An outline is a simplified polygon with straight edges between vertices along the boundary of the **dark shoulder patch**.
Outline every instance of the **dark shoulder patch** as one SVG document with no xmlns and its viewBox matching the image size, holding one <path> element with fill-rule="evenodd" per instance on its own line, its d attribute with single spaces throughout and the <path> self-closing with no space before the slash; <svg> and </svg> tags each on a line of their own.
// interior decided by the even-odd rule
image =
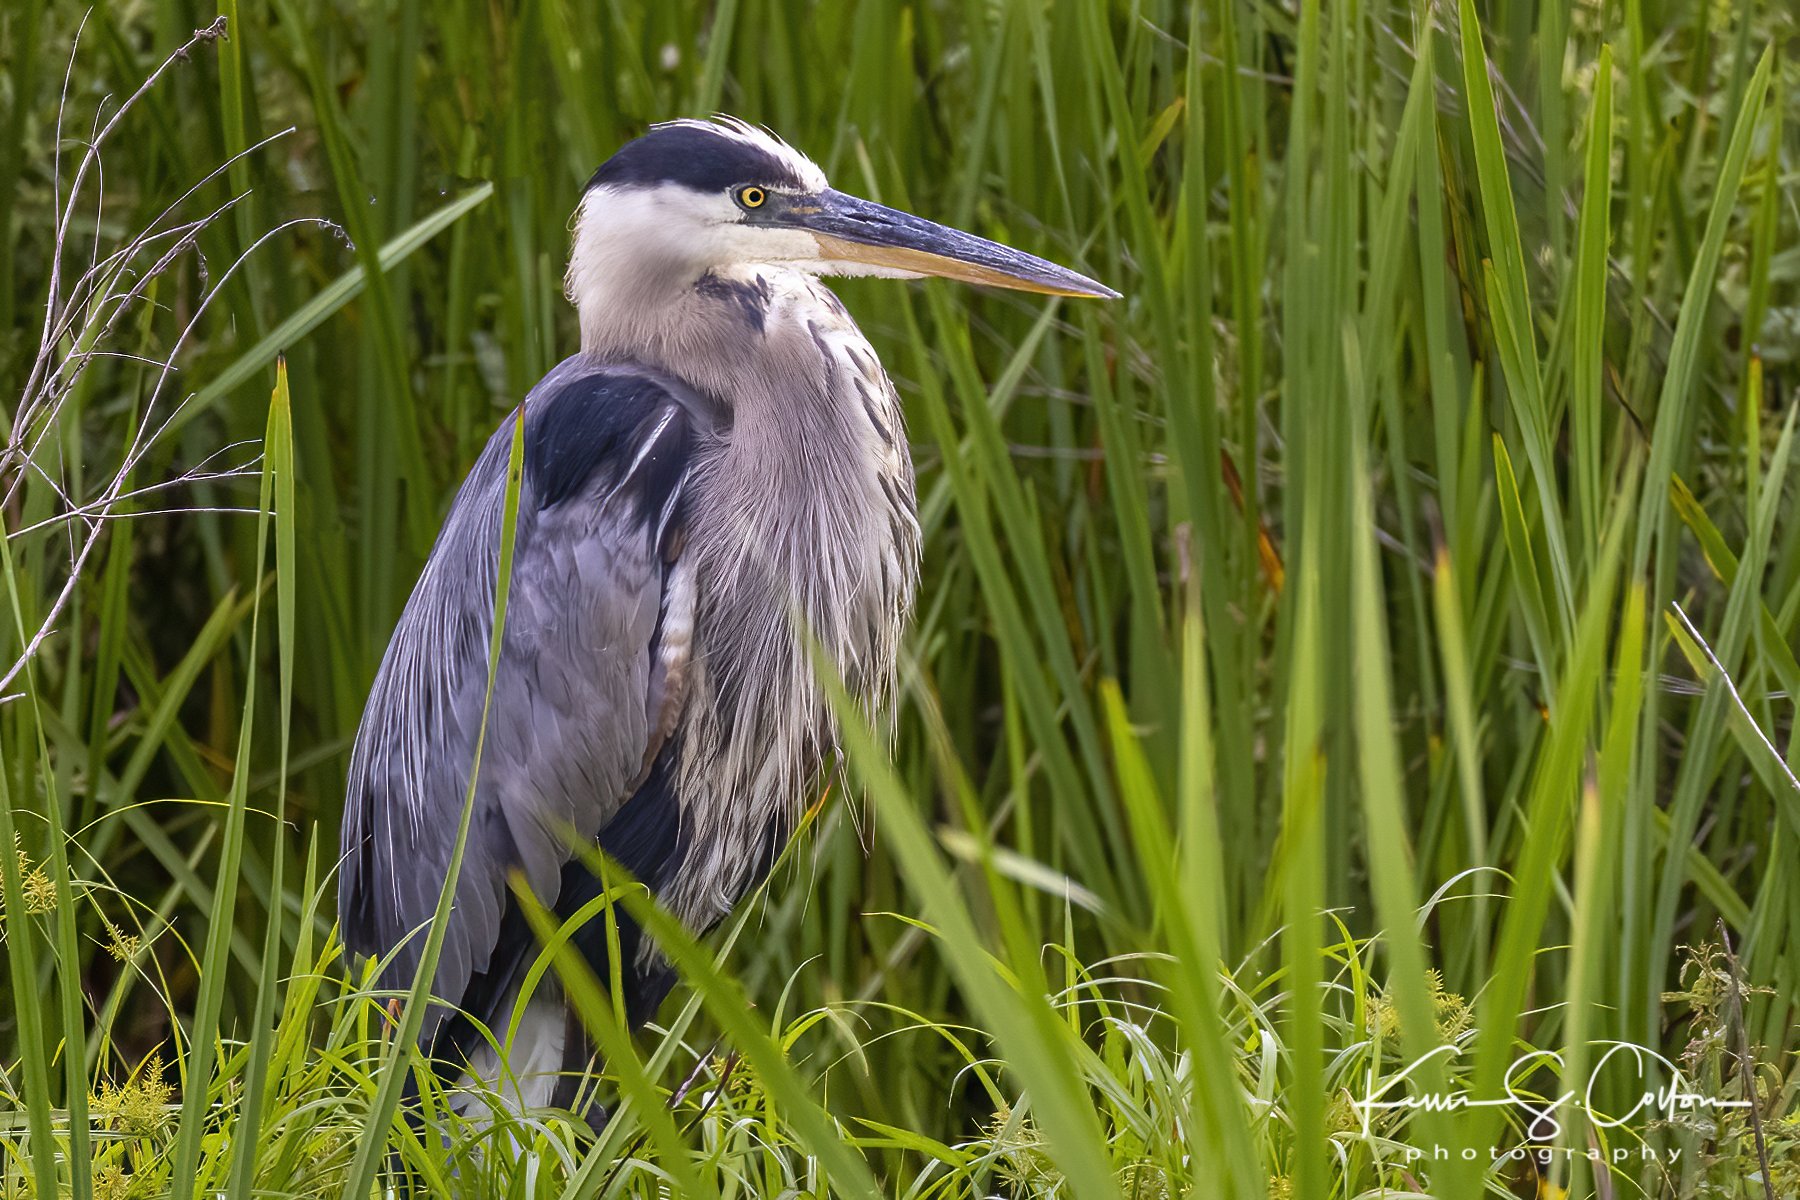
<svg viewBox="0 0 1800 1200">
<path fill-rule="evenodd" d="M 722 130 L 702 124 L 685 123 L 657 126 L 620 148 L 593 174 L 588 188 L 605 185 L 646 187 L 664 183 L 676 183 L 701 192 L 722 192 L 735 185 L 748 183 L 799 189 L 804 183 L 785 160 Z"/>
<path fill-rule="evenodd" d="M 731 280 L 708 271 L 695 283 L 695 290 L 701 295 L 724 303 L 752 329 L 759 334 L 763 332 L 768 305 L 773 292 L 768 280 L 759 275 L 752 280 Z"/>
<path fill-rule="evenodd" d="M 593 371 L 558 381 L 558 369 L 537 388 L 526 403 L 525 478 L 539 509 L 547 509 L 583 493 L 597 477 L 606 488 L 623 491 L 635 500 L 638 514 L 659 535 L 690 463 L 694 442 L 695 418 L 688 408 L 656 379 L 628 371 Z"/>
</svg>

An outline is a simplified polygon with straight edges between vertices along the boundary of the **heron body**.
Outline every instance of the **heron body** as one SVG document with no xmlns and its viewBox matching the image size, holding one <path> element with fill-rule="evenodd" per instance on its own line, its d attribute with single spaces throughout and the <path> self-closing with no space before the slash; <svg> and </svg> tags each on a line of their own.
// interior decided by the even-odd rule
<svg viewBox="0 0 1800 1200">
<path fill-rule="evenodd" d="M 660 904 L 696 933 L 710 928 L 762 879 L 813 792 L 837 736 L 815 650 L 866 710 L 882 709 L 915 589 L 920 551 L 912 472 L 897 395 L 870 346 L 820 274 L 944 275 L 1068 294 L 1109 295 L 1101 286 L 1047 262 L 829 190 L 820 169 L 776 138 L 732 120 L 658 125 L 596 171 L 577 214 L 567 290 L 578 311 L 582 347 L 535 386 L 523 402 L 524 459 L 510 591 L 469 832 L 432 993 L 451 1004 L 426 1020 L 427 1048 L 526 1107 L 572 1102 L 592 1051 L 552 989 L 533 997 L 502 1065 L 476 1023 L 502 1034 L 534 943 L 507 882 L 513 873 L 565 919 L 600 893 L 574 847 L 594 841 L 652 889 Z M 410 981 L 451 860 L 483 712 L 512 419 L 495 432 L 461 488 L 380 666 L 353 751 L 344 822 L 340 923 L 350 950 L 391 957 L 385 979 Z M 589 921 L 571 939 L 604 979 L 616 964 L 632 1021 L 651 1016 L 673 977 L 655 947 L 619 913 L 619 964 L 609 963 L 605 921 Z"/>
</svg>

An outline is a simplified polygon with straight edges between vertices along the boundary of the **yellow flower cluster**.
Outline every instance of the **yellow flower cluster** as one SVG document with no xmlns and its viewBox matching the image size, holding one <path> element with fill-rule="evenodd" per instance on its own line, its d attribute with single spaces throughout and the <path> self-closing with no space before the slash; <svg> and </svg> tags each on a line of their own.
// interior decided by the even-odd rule
<svg viewBox="0 0 1800 1200">
<path fill-rule="evenodd" d="M 106 924 L 108 935 L 107 951 L 109 955 L 119 962 L 128 962 L 137 955 L 140 947 L 140 939 L 137 935 L 125 933 L 109 921 Z"/>
<path fill-rule="evenodd" d="M 109 1164 L 96 1171 L 93 1180 L 93 1195 L 96 1200 L 126 1200 L 131 1190 L 131 1179 L 118 1164 Z"/>
<path fill-rule="evenodd" d="M 107 1128 L 141 1136 L 157 1133 L 171 1118 L 171 1103 L 175 1088 L 164 1079 L 164 1066 L 159 1054 L 153 1054 L 122 1087 L 106 1080 L 99 1091 L 90 1097 L 90 1111 L 95 1122 Z"/>
<path fill-rule="evenodd" d="M 1440 1036 L 1447 1041 L 1453 1041 L 1469 1030 L 1473 1019 L 1473 1011 L 1467 1000 L 1459 994 L 1447 991 L 1441 973 L 1435 969 L 1427 971 L 1427 981 L 1433 1005 L 1435 1022 Z M 1368 1028 L 1388 1042 L 1397 1039 L 1399 1031 L 1399 1017 L 1397 1008 L 1388 995 L 1382 994 L 1371 1001 L 1368 1017 Z"/>
<path fill-rule="evenodd" d="M 57 902 L 58 890 L 56 883 L 47 875 L 39 864 L 34 864 L 22 846 L 20 836 L 15 833 L 14 846 L 19 874 L 21 878 L 26 911 L 31 914 L 43 913 L 55 907 Z M 4 896 L 0 894 L 0 915 L 4 915 Z"/>
</svg>

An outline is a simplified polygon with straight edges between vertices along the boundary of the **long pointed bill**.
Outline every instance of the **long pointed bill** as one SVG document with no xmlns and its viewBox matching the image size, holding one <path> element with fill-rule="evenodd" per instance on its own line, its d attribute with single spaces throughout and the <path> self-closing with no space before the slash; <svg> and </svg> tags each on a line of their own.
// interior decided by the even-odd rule
<svg viewBox="0 0 1800 1200">
<path fill-rule="evenodd" d="M 770 216 L 779 224 L 808 231 L 816 237 L 823 260 L 862 265 L 884 273 L 945 277 L 977 284 L 1063 296 L 1117 299 L 1120 293 L 1074 271 L 986 239 L 831 189 L 798 199 Z"/>
</svg>

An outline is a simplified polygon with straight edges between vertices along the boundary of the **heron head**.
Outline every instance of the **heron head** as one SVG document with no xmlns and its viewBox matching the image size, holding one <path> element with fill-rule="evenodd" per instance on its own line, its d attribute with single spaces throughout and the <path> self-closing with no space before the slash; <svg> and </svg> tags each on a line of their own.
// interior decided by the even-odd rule
<svg viewBox="0 0 1800 1200">
<path fill-rule="evenodd" d="M 814 162 L 769 133 L 733 118 L 710 121 L 681 120 L 660 124 L 618 150 L 593 176 L 577 214 L 567 290 L 578 307 L 595 297 L 653 296 L 658 285 L 686 287 L 708 274 L 773 264 L 818 275 L 870 275 L 897 278 L 940 276 L 978 284 L 1065 296 L 1115 298 L 1117 292 L 1076 272 L 1000 244 L 832 189 Z"/>
</svg>

